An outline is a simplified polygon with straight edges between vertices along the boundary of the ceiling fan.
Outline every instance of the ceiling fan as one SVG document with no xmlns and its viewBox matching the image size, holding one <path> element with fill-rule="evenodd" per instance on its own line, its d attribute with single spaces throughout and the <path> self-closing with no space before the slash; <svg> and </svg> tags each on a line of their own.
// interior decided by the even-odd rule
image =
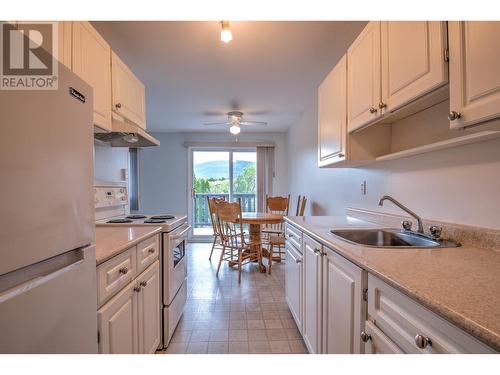
<svg viewBox="0 0 500 375">
<path fill-rule="evenodd" d="M 248 121 L 243 119 L 243 112 L 239 111 L 231 111 L 227 113 L 227 120 L 228 121 L 224 122 L 204 123 L 203 125 L 209 125 L 207 126 L 216 125 L 231 125 L 229 130 L 231 134 L 235 135 L 239 134 L 241 130 L 240 126 L 255 125 L 267 125 L 267 122 L 252 121 Z"/>
</svg>

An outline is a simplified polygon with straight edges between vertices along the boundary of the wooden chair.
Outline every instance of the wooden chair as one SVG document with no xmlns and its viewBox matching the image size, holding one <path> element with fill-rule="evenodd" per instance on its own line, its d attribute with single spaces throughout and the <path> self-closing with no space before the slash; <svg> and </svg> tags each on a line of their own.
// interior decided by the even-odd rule
<svg viewBox="0 0 500 375">
<path fill-rule="evenodd" d="M 295 216 L 304 216 L 305 206 L 306 206 L 307 198 L 304 196 L 299 195 L 298 198 L 297 203 L 296 212 Z"/>
<path fill-rule="evenodd" d="M 250 242 L 245 237 L 241 220 L 242 214 L 240 202 L 232 203 L 224 201 L 215 201 L 214 204 L 216 216 L 216 221 L 223 249 L 221 253 L 216 275 L 218 276 L 222 262 L 227 261 L 232 262 L 234 253 L 237 252 L 238 282 L 241 283 L 241 273 L 243 265 L 257 260 L 261 269 L 263 268 L 261 252 L 261 242 Z"/>
<path fill-rule="evenodd" d="M 215 247 L 220 246 L 218 247 L 222 248 L 222 244 L 220 241 L 220 233 L 218 232 L 218 228 L 216 224 L 215 202 L 219 201 L 223 201 L 226 199 L 222 198 L 218 198 L 214 197 L 213 198 L 207 197 L 209 211 L 210 219 L 212 226 L 214 238 L 209 258 L 210 261 L 215 248 Z"/>
<path fill-rule="evenodd" d="M 274 249 L 278 248 L 276 260 L 280 262 L 285 253 L 284 249 L 285 243 L 284 230 L 283 223 L 282 223 L 265 226 L 262 230 L 262 234 L 267 235 L 268 255 L 268 273 L 271 274 L 273 259 L 276 254 Z M 289 207 L 290 195 L 284 197 L 280 196 L 270 197 L 266 196 L 266 212 L 285 216 L 288 215 Z"/>
</svg>

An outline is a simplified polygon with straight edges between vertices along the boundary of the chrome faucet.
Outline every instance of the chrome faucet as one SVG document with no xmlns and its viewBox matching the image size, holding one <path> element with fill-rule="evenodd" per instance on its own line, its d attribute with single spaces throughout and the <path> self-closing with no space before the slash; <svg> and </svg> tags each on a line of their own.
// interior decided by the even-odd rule
<svg viewBox="0 0 500 375">
<path fill-rule="evenodd" d="M 404 211 L 417 220 L 418 226 L 418 232 L 423 234 L 424 232 L 422 221 L 422 220 L 419 216 L 402 204 L 390 196 L 386 195 L 381 197 L 378 204 L 379 206 L 383 206 L 383 202 L 386 200 L 390 201 Z M 405 229 L 407 229 L 406 226 Z"/>
</svg>

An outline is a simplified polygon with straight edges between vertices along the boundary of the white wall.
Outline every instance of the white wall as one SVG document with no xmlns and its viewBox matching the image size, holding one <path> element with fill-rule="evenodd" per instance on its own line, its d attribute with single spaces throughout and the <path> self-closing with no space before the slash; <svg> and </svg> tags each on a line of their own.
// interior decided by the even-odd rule
<svg viewBox="0 0 500 375">
<path fill-rule="evenodd" d="M 122 178 L 121 169 L 128 169 L 128 156 L 129 148 L 118 148 L 96 143 L 94 145 L 94 172 L 95 180 L 106 182 L 121 182 Z"/>
<path fill-rule="evenodd" d="M 367 167 L 355 168 L 321 169 L 317 167 L 317 125 L 316 102 L 314 98 L 302 116 L 287 132 L 286 141 L 288 152 L 289 185 L 292 195 L 303 194 L 309 198 L 306 215 L 342 215 L 347 207 L 355 207 L 394 213 L 402 212 L 388 203 L 383 207 L 378 207 L 378 200 L 381 195 L 388 194 L 401 201 L 423 217 L 429 219 L 500 229 L 500 140 L 498 139 L 388 162 L 380 163 Z M 362 196 L 360 186 L 363 180 L 367 180 L 367 196 Z"/>
<path fill-rule="evenodd" d="M 158 213 L 164 212 L 187 213 L 188 207 L 188 175 L 189 171 L 188 160 L 188 149 L 184 146 L 184 142 L 234 142 L 234 137 L 226 133 L 152 133 L 162 144 L 158 147 L 154 147 L 141 149 L 139 155 L 140 210 L 143 212 Z M 287 174 L 287 159 L 284 133 L 243 133 L 237 138 L 242 142 L 272 142 L 276 144 L 275 153 L 276 175 L 273 187 L 274 194 L 283 194 L 288 191 L 287 186 L 288 179 Z"/>
</svg>

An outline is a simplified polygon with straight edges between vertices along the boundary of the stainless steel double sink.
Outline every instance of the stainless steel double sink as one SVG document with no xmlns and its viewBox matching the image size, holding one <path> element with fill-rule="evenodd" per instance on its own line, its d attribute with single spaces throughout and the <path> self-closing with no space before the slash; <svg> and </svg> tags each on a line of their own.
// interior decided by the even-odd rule
<svg viewBox="0 0 500 375">
<path fill-rule="evenodd" d="M 386 248 L 436 248 L 457 247 L 461 245 L 455 241 L 431 238 L 430 236 L 411 231 L 392 229 L 345 229 L 341 230 L 330 230 L 332 234 L 348 242 L 369 247 Z"/>
</svg>

